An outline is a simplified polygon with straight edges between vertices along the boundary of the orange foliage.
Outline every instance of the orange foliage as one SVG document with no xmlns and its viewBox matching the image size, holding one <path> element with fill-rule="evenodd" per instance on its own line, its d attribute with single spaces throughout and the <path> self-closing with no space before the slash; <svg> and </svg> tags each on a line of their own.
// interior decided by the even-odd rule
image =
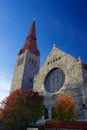
<svg viewBox="0 0 87 130">
<path fill-rule="evenodd" d="M 62 95 L 58 96 L 56 103 L 56 107 L 52 109 L 52 119 L 55 119 L 65 121 L 69 121 L 76 120 L 77 116 L 75 109 L 76 108 L 76 104 L 71 96 L 72 95 L 69 95 L 65 94 L 67 95 Z"/>
<path fill-rule="evenodd" d="M 22 92 L 20 89 L 16 89 L 18 90 L 13 91 L 7 98 L 2 101 L 2 104 L 6 105 L 5 106 L 4 110 L 6 113 L 6 110 L 9 110 L 7 109 L 12 110 L 13 110 L 17 102 L 19 94 L 23 93 Z"/>
<path fill-rule="evenodd" d="M 26 100 L 32 100 L 30 99 L 34 100 L 32 99 L 36 100 L 34 99 L 39 99 L 43 100 L 43 97 L 39 96 L 38 93 L 33 91 L 32 89 L 24 91 L 25 90 L 18 89 L 14 91 L 7 97 L 7 98 L 2 101 L 3 105 L 4 103 L 5 105 L 4 113 L 5 112 L 9 110 L 11 111 L 14 110 L 16 105 L 18 101 L 19 95 L 23 95 L 25 101 Z"/>
<path fill-rule="evenodd" d="M 28 121 L 30 123 L 34 123 L 43 116 L 44 111 L 43 102 L 43 97 L 38 94 L 38 93 L 33 91 L 31 88 L 31 90 L 27 90 L 25 91 L 20 89 L 16 89 L 18 90 L 13 91 L 7 98 L 2 101 L 2 102 L 4 105 L 4 110 L 3 108 L 4 115 L 4 119 L 3 121 L 7 128 L 10 127 L 12 129 L 14 126 L 15 128 L 14 127 L 15 130 L 18 129 L 16 128 L 21 129 L 22 126 L 20 125 L 22 125 Z"/>
<path fill-rule="evenodd" d="M 69 110 L 69 109 L 77 107 L 76 106 L 76 105 L 74 101 L 71 96 L 72 95 L 61 95 L 63 96 L 59 96 L 56 103 L 58 104 L 56 105 L 62 107 L 62 109 L 66 112 L 70 111 Z"/>
</svg>

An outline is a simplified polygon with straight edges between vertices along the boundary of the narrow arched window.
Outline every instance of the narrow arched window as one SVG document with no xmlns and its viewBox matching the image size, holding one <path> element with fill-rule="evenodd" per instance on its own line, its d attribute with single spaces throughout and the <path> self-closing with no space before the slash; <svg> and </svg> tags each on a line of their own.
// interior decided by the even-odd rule
<svg viewBox="0 0 87 130">
<path fill-rule="evenodd" d="M 32 64 L 34 64 L 34 60 L 32 58 Z"/>
<path fill-rule="evenodd" d="M 37 63 L 36 59 L 34 64 L 36 65 Z"/>
<path fill-rule="evenodd" d="M 31 61 L 31 56 L 29 59 L 29 64 Z"/>
<path fill-rule="evenodd" d="M 44 119 L 48 119 L 49 117 L 48 113 L 48 109 L 46 108 L 45 107 L 44 115 Z"/>
</svg>

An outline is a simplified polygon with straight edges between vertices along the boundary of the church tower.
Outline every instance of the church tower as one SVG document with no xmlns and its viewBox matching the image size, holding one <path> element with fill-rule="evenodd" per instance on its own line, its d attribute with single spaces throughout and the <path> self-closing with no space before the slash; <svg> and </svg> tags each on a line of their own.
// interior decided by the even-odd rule
<svg viewBox="0 0 87 130">
<path fill-rule="evenodd" d="M 14 74 L 13 78 L 10 92 L 15 91 L 13 90 L 20 89 L 27 90 L 33 88 L 34 77 L 37 73 L 39 69 L 40 59 L 40 53 L 38 49 L 37 48 L 36 37 L 35 22 L 34 20 L 30 29 L 30 32 L 29 32 L 24 45 L 22 49 L 19 51 L 16 63 L 16 68 L 15 66 Z"/>
</svg>

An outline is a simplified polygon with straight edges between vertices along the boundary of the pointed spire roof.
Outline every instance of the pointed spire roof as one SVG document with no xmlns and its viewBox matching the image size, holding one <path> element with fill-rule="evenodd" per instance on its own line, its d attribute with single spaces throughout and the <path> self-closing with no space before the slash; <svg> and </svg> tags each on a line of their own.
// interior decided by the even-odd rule
<svg viewBox="0 0 87 130">
<path fill-rule="evenodd" d="M 36 40 L 36 30 L 35 25 L 35 21 L 34 19 L 32 25 L 28 34 L 28 38 L 30 36 L 33 36 Z"/>
<path fill-rule="evenodd" d="M 20 50 L 19 55 L 25 51 L 26 50 L 28 50 L 33 53 L 37 55 L 40 55 L 40 53 L 38 49 L 37 49 L 36 36 L 36 31 L 35 24 L 35 20 L 33 20 L 32 25 L 29 32 L 24 45 L 22 49 Z"/>
</svg>

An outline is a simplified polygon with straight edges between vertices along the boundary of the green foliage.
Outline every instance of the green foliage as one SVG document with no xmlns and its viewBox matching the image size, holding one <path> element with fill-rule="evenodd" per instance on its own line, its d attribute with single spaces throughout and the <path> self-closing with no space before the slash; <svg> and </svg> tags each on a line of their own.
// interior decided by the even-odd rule
<svg viewBox="0 0 87 130">
<path fill-rule="evenodd" d="M 3 110 L 4 114 L 4 122 L 8 129 L 11 130 L 21 130 L 21 127 L 27 123 L 30 124 L 35 124 L 37 120 L 41 118 L 43 116 L 44 112 L 43 101 L 43 97 L 41 97 L 38 93 L 31 90 L 24 91 L 22 90 L 17 90 L 13 92 L 3 101 L 3 104 L 5 104 L 5 106 Z"/>
<path fill-rule="evenodd" d="M 56 108 L 53 108 L 52 111 L 51 115 L 52 119 L 60 120 L 65 121 L 73 121 L 77 119 L 77 115 L 75 110 L 76 106 L 76 105 L 71 96 L 69 95 L 62 95 L 58 97 L 56 104 Z"/>
</svg>

